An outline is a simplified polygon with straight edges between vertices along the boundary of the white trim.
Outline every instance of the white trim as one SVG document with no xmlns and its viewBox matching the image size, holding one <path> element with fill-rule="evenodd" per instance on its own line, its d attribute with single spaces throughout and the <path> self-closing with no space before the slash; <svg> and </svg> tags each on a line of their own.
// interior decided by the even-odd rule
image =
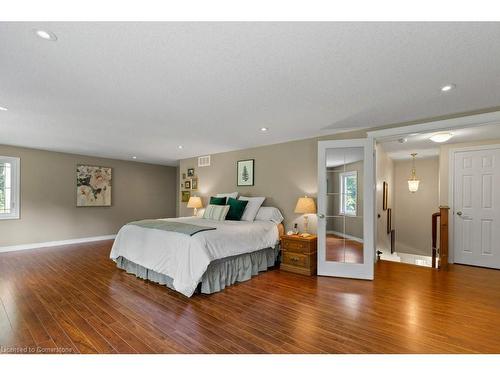
<svg viewBox="0 0 500 375">
<path fill-rule="evenodd" d="M 375 181 L 374 138 L 365 138 L 363 139 L 355 139 L 324 141 L 318 141 L 318 195 L 317 199 L 319 211 L 318 214 L 318 275 L 364 279 L 373 280 L 374 276 L 375 248 L 375 209 L 374 205 L 375 199 Z M 363 147 L 364 153 L 364 175 L 363 182 L 366 186 L 363 190 L 363 232 L 364 244 L 363 248 L 364 262 L 359 264 L 351 263 L 326 262 L 326 213 L 320 212 L 321 210 L 326 208 L 326 150 L 330 148 L 344 148 L 346 147 Z"/>
<path fill-rule="evenodd" d="M 364 242 L 363 239 L 353 236 L 343 233 L 331 230 L 327 230 L 326 233 L 329 234 L 333 234 L 347 239 L 356 241 L 362 243 Z"/>
<path fill-rule="evenodd" d="M 91 237 L 63 240 L 46 242 L 25 244 L 0 247 L 0 253 L 7 252 L 19 251 L 33 249 L 66 245 L 82 243 L 98 241 L 106 240 L 115 239 L 116 233 L 111 235 L 107 235 Z"/>
<path fill-rule="evenodd" d="M 500 111 L 493 112 L 467 116 L 443 120 L 428 122 L 423 122 L 418 124 L 378 130 L 367 132 L 367 136 L 370 138 L 378 139 L 390 137 L 395 137 L 415 133 L 430 132 L 442 130 L 448 130 L 468 127 L 472 127 L 495 124 L 500 124 Z"/>
<path fill-rule="evenodd" d="M 449 149 L 448 158 L 449 169 L 448 172 L 448 206 L 450 207 L 449 211 L 451 216 L 451 220 L 448 220 L 449 234 L 449 263 L 454 263 L 454 255 L 455 251 L 454 244 L 454 227 L 455 217 L 454 198 L 455 168 L 455 153 L 460 152 L 476 151 L 492 149 L 500 149 L 500 144 L 490 144 L 488 145 L 482 145 L 461 147 L 459 146 L 454 148 L 452 144 Z"/>
<path fill-rule="evenodd" d="M 13 204 L 13 211 L 9 214 L 0 214 L 0 220 L 11 220 L 20 218 L 20 158 L 16 157 L 0 156 L 0 162 L 3 161 L 11 164 L 11 200 Z"/>
</svg>

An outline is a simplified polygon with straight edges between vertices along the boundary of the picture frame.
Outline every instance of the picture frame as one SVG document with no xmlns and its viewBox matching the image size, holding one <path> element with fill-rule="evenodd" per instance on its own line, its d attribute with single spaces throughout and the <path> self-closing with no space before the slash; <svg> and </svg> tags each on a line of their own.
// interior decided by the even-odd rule
<svg viewBox="0 0 500 375">
<path fill-rule="evenodd" d="M 186 177 L 186 173 L 182 173 L 182 179 L 184 179 L 185 181 Z"/>
<path fill-rule="evenodd" d="M 198 190 L 198 178 L 192 178 L 190 182 L 191 182 L 191 190 Z"/>
<path fill-rule="evenodd" d="M 255 180 L 254 182 L 255 163 L 255 159 L 249 159 L 237 161 L 237 186 L 254 186 Z"/>
<path fill-rule="evenodd" d="M 190 191 L 182 191 L 182 197 L 181 201 L 184 203 L 187 203 L 189 201 L 190 197 Z"/>
<path fill-rule="evenodd" d="M 112 207 L 112 168 L 110 167 L 86 165 L 84 164 L 77 164 L 76 169 L 76 207 Z"/>
<path fill-rule="evenodd" d="M 194 177 L 194 170 L 195 172 L 194 168 L 188 168 L 187 171 L 187 177 Z"/>
<path fill-rule="evenodd" d="M 383 184 L 383 207 L 382 207 L 384 211 L 388 209 L 388 183 L 384 181 Z"/>
<path fill-rule="evenodd" d="M 393 209 L 389 208 L 387 210 L 387 234 L 390 234 L 392 229 L 392 210 Z"/>
<path fill-rule="evenodd" d="M 191 180 L 186 180 L 184 183 L 185 190 L 186 189 L 191 189 Z"/>
</svg>

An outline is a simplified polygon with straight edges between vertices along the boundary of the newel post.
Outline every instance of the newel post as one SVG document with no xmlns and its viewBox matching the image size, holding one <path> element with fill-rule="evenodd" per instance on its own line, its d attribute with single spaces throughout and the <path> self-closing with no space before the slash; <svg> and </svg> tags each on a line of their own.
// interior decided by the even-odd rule
<svg viewBox="0 0 500 375">
<path fill-rule="evenodd" d="M 440 206 L 440 255 L 439 268 L 443 270 L 448 270 L 449 243 L 449 237 L 448 239 L 449 233 L 448 222 L 449 206 Z"/>
</svg>

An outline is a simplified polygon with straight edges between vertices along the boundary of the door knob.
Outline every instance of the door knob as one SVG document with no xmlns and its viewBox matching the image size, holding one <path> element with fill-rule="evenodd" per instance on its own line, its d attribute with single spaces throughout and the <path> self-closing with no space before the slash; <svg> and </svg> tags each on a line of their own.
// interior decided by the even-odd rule
<svg viewBox="0 0 500 375">
<path fill-rule="evenodd" d="M 325 216 L 324 214 L 317 214 L 318 218 L 322 219 L 326 217 Z"/>
<path fill-rule="evenodd" d="M 458 216 L 462 216 L 462 212 L 460 211 L 458 211 L 457 214 Z"/>
</svg>

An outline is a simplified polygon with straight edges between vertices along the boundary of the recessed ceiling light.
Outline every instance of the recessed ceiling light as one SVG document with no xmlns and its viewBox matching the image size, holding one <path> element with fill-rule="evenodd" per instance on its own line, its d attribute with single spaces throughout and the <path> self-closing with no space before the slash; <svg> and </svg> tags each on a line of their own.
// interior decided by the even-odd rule
<svg viewBox="0 0 500 375">
<path fill-rule="evenodd" d="M 263 132 L 267 132 L 269 129 L 267 127 L 263 127 L 259 129 L 261 130 L 259 131 Z"/>
<path fill-rule="evenodd" d="M 183 147 L 184 146 L 180 145 L 179 144 L 178 149 L 183 149 Z"/>
<path fill-rule="evenodd" d="M 132 156 L 132 160 L 133 158 L 134 160 L 138 158 L 136 156 Z"/>
<path fill-rule="evenodd" d="M 39 29 L 35 29 L 34 31 L 37 36 L 45 40 L 51 41 L 55 41 L 57 40 L 57 36 L 52 32 L 45 30 Z"/>
<path fill-rule="evenodd" d="M 429 139 L 434 142 L 438 143 L 442 143 L 447 141 L 453 137 L 453 134 L 450 132 L 442 132 L 444 133 L 439 133 L 432 135 Z"/>
<path fill-rule="evenodd" d="M 450 91 L 456 87 L 456 85 L 454 84 L 448 84 L 446 85 L 442 87 L 441 86 L 441 90 L 442 92 L 446 92 Z"/>
<path fill-rule="evenodd" d="M 0 111 L 8 111 L 8 108 L 0 106 Z"/>
</svg>

